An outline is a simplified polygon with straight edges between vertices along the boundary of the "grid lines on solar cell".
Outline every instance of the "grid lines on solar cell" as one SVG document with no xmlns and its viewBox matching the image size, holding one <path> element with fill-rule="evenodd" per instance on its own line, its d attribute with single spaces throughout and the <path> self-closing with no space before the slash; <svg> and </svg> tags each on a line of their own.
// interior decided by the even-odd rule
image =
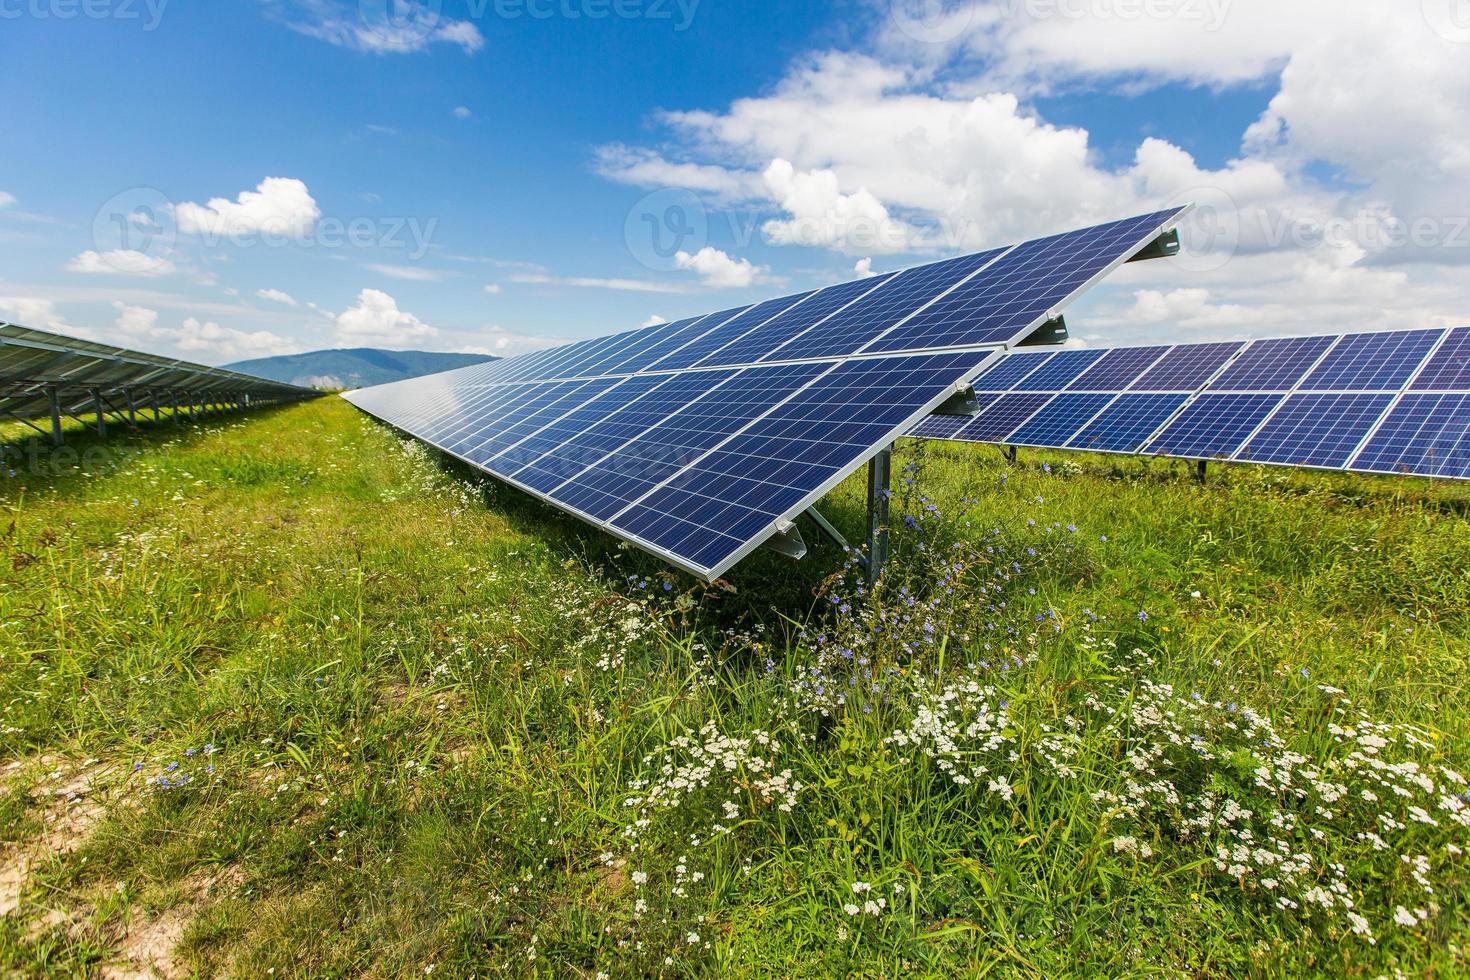
<svg viewBox="0 0 1470 980">
<path fill-rule="evenodd" d="M 1007 443 L 1011 445 L 1061 448 L 1065 446 L 1089 420 L 1108 405 L 1114 398 L 1113 394 L 1080 393 L 1059 395 L 1033 416 L 1022 426 L 1007 437 Z"/>
<path fill-rule="evenodd" d="M 1421 374 L 1410 386 L 1414 391 L 1441 390 L 1470 390 L 1470 326 L 1453 329 L 1443 344 L 1430 359 Z"/>
<path fill-rule="evenodd" d="M 1209 386 L 1214 391 L 1277 391 L 1293 389 L 1338 338 L 1331 336 L 1319 336 L 1255 341 Z"/>
<path fill-rule="evenodd" d="M 1046 364 L 1055 356 L 1054 352 L 1036 353 L 1008 353 L 995 365 L 986 369 L 972 384 L 976 391 L 1009 391 L 1021 380 Z"/>
<path fill-rule="evenodd" d="M 1008 342 L 1048 315 L 1095 277 L 1145 244 L 1182 209 L 1175 209 L 1023 243 L 868 347 L 867 351 L 896 351 Z"/>
<path fill-rule="evenodd" d="M 551 456 L 616 413 L 635 405 L 644 396 L 672 380 L 673 376 L 646 375 L 624 379 L 612 389 L 592 399 L 562 418 L 547 424 L 543 429 L 484 464 L 491 471 L 545 493 L 603 457 L 590 450 L 582 454 Z"/>
<path fill-rule="evenodd" d="M 956 439 L 959 433 L 972 419 L 975 415 L 942 415 L 934 414 L 924 419 L 909 434 L 915 437 L 944 440 Z M 1001 396 L 993 393 L 975 394 L 974 398 L 977 408 L 975 414 L 979 413 Z"/>
<path fill-rule="evenodd" d="M 1099 350 L 1070 350 L 1059 352 L 1043 366 L 1014 385 L 1013 391 L 1058 391 L 1066 387 L 1103 356 L 1104 352 Z"/>
<path fill-rule="evenodd" d="M 425 438 L 447 448 L 445 440 L 486 420 L 493 421 L 501 412 L 509 410 L 519 399 L 533 395 L 537 387 L 536 382 L 484 389 L 464 389 L 455 393 L 450 403 L 430 414 L 421 424 Z"/>
<path fill-rule="evenodd" d="M 1344 468 L 1362 441 L 1392 403 L 1394 396 L 1389 394 L 1297 394 L 1289 398 L 1235 457 L 1237 461 L 1331 468 Z"/>
<path fill-rule="evenodd" d="M 704 317 L 695 317 L 650 327 L 638 332 L 639 336 L 633 343 L 610 352 L 601 352 L 593 358 L 579 365 L 580 373 L 587 376 L 627 373 L 618 369 L 621 365 L 630 361 L 672 336 L 683 333 L 700 321 Z"/>
<path fill-rule="evenodd" d="M 1189 395 L 1182 393 L 1157 393 L 1149 394 L 1125 393 L 1119 397 L 1070 441 L 1067 448 L 1104 452 L 1137 453 L 1154 433 L 1158 431 L 1189 399 Z"/>
<path fill-rule="evenodd" d="M 546 494 L 602 460 L 639 435 L 664 422 L 714 387 L 734 377 L 736 370 L 725 370 L 663 376 L 660 383 L 636 400 L 617 406 L 602 419 L 586 427 L 572 437 L 552 447 L 513 475 L 520 482 Z M 618 388 L 610 394 L 615 395 L 624 389 Z"/>
<path fill-rule="evenodd" d="M 1175 420 L 1148 445 L 1147 452 L 1151 454 L 1210 460 L 1230 457 L 1285 397 L 1278 394 L 1207 394 L 1199 397 Z"/>
<path fill-rule="evenodd" d="M 761 360 L 838 357 L 854 353 L 899 321 L 935 298 L 1003 253 L 1004 249 L 996 249 L 981 253 L 960 257 L 904 271 L 872 294 L 851 305 L 807 333 L 783 345 Z"/>
<path fill-rule="evenodd" d="M 1067 388 L 1072 391 L 1120 391 L 1126 389 L 1166 353 L 1170 348 L 1162 346 L 1152 347 L 1124 348 L 1107 351 L 1102 359 L 1091 366 Z"/>
<path fill-rule="evenodd" d="M 1132 391 L 1181 391 L 1194 392 L 1200 388 L 1237 352 L 1245 345 L 1241 341 L 1177 347 L 1173 349 L 1128 388 Z"/>
<path fill-rule="evenodd" d="M 697 462 L 612 521 L 612 526 L 685 557 L 704 568 L 715 568 L 823 485 L 868 454 L 951 386 L 984 361 L 985 353 L 908 357 L 847 362 L 804 389 L 754 425 Z"/>
<path fill-rule="evenodd" d="M 742 311 L 744 307 L 724 311 L 701 318 L 683 329 L 667 335 L 657 342 L 627 357 L 618 358 L 612 363 L 600 368 L 600 372 L 623 374 L 638 373 L 649 369 L 656 363 L 687 344 L 696 340 Z"/>
<path fill-rule="evenodd" d="M 561 382 L 499 419 L 493 429 L 487 430 L 478 441 L 472 443 L 460 453 L 468 460 L 481 466 L 521 440 L 537 432 L 549 423 L 600 395 L 616 383 L 615 379 L 595 379 L 590 381 Z"/>
<path fill-rule="evenodd" d="M 751 364 L 770 354 L 782 345 L 888 281 L 895 275 L 891 273 L 866 279 L 853 281 L 828 287 L 797 306 L 784 312 L 722 349 L 704 358 L 696 367 Z M 792 359 L 801 359 L 795 356 L 798 352 L 793 345 Z"/>
<path fill-rule="evenodd" d="M 1398 391 L 1408 382 L 1442 334 L 1443 330 L 1413 330 L 1349 335 L 1344 337 L 1300 385 L 1303 390 L 1367 391 Z"/>
<path fill-rule="evenodd" d="M 1349 467 L 1353 470 L 1378 473 L 1400 473 L 1434 477 L 1470 478 L 1470 394 L 1410 394 L 1403 396 Z"/>
<path fill-rule="evenodd" d="M 658 486 L 735 432 L 767 412 L 822 373 L 832 370 L 830 362 L 748 369 L 655 424 L 630 433 L 631 439 L 612 454 L 550 493 L 554 500 L 601 520 L 608 519 Z"/>
<path fill-rule="evenodd" d="M 663 358 L 652 366 L 651 370 L 678 370 L 693 366 L 710 354 L 741 337 L 754 328 L 810 297 L 810 291 L 759 303 L 727 321 L 695 341 Z"/>
<path fill-rule="evenodd" d="M 1003 442 L 1005 437 L 1023 424 L 1054 396 L 1048 394 L 1008 394 L 998 399 L 976 417 L 961 431 L 959 438 L 969 441 L 982 442 Z"/>
</svg>

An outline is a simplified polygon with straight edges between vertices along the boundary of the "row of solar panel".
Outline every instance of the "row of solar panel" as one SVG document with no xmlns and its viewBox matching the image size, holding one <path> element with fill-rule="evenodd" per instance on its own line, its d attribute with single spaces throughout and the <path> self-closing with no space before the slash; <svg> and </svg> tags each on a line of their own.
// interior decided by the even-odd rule
<svg viewBox="0 0 1470 980">
<path fill-rule="evenodd" d="M 602 337 L 520 357 L 452 372 L 452 380 L 464 386 L 599 377 L 841 358 L 857 354 L 886 354 L 1004 345 L 1018 341 L 1083 288 L 1152 242 L 1179 219 L 1185 209 L 1173 209 L 1130 219 L 789 296 L 708 315 Z"/>
<path fill-rule="evenodd" d="M 707 577 L 715 577 L 755 547 L 782 516 L 816 498 L 974 374 L 993 353 L 969 352 L 704 370 L 613 378 L 526 382 L 472 389 L 447 378 L 405 389 L 393 384 L 351 393 L 357 406 L 492 474 Z"/>
<path fill-rule="evenodd" d="M 1108 452 L 1470 479 L 1470 328 L 1278 339 L 1236 343 L 1009 354 L 974 381 L 982 411 L 969 419 L 932 417 L 915 428 L 913 435 L 939 439 Z"/>
</svg>

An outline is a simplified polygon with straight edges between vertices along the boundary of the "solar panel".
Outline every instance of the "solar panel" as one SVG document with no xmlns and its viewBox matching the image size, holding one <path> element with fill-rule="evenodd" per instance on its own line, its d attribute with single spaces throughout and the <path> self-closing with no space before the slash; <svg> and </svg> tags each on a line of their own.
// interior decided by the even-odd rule
<svg viewBox="0 0 1470 980">
<path fill-rule="evenodd" d="M 1444 334 L 1443 330 L 1416 330 L 1347 335 L 1302 383 L 1302 390 L 1369 391 L 1377 390 L 1398 391 L 1413 376 L 1430 351 Z"/>
<path fill-rule="evenodd" d="M 1289 398 L 1235 457 L 1237 461 L 1337 469 L 1344 468 L 1364 439 L 1383 416 L 1394 398 L 1389 394 L 1298 394 Z"/>
<path fill-rule="evenodd" d="M 1034 333 L 1034 306 L 1048 315 L 1104 271 L 1150 244 L 1181 212 L 1169 211 L 1107 226 L 956 258 L 683 321 L 626 331 L 487 367 L 351 393 L 353 403 L 514 485 L 708 579 L 718 575 L 930 411 L 962 391 L 1002 346 Z M 1040 393 L 988 404 L 983 415 L 947 425 L 1019 427 L 1053 396 Z M 1069 383 L 1103 353 L 1069 352 L 1052 385 Z M 981 305 L 1003 304 L 1003 317 L 986 321 Z M 923 328 L 905 341 L 895 327 L 920 322 Z"/>
<path fill-rule="evenodd" d="M 1133 391 L 1182 391 L 1193 392 L 1199 389 L 1245 345 L 1239 342 L 1226 342 L 1175 347 L 1128 388 Z"/>
<path fill-rule="evenodd" d="M 1470 394 L 1410 394 L 1402 397 L 1351 464 L 1350 469 L 1357 471 L 1465 479 L 1470 477 Z"/>
<path fill-rule="evenodd" d="M 1064 446 L 1116 397 L 1110 393 L 1060 394 L 1033 416 L 1022 426 L 1006 438 L 1009 445 L 1052 447 Z"/>
<path fill-rule="evenodd" d="M 969 441 L 988 442 L 1001 442 L 1051 400 L 1052 394 L 1008 394 L 999 398 L 970 421 L 957 438 Z"/>
<path fill-rule="evenodd" d="M 958 354 L 850 361 L 836 368 L 613 519 L 611 525 L 705 567 L 721 567 L 750 549 L 753 536 L 789 511 L 802 508 L 827 492 L 840 478 L 902 433 L 908 421 L 956 378 L 970 373 L 989 356 L 981 351 Z"/>
<path fill-rule="evenodd" d="M 893 351 L 1012 342 L 1041 324 L 1077 292 L 1154 241 L 1182 215 L 1183 209 L 1174 209 L 1024 243 L 1015 247 L 926 309 L 921 310 L 865 349 L 871 351 Z"/>
<path fill-rule="evenodd" d="M 1284 399 L 1280 394 L 1206 394 L 1198 397 L 1149 444 L 1146 451 L 1151 454 L 1203 460 L 1223 459 L 1232 456 L 1257 428 Z"/>
<path fill-rule="evenodd" d="M 1162 358 L 1170 348 L 1164 347 L 1142 347 L 1110 350 L 1095 364 L 1091 366 L 1067 388 L 1074 391 L 1116 391 L 1126 389 Z"/>
<path fill-rule="evenodd" d="M 994 391 L 1008 391 L 1029 375 L 1046 364 L 1056 355 L 1052 352 L 1036 353 L 1012 353 L 999 360 L 994 366 L 987 369 L 974 381 L 975 390 Z"/>
<path fill-rule="evenodd" d="M 1448 390 L 1461 390 L 1470 388 L 1470 327 L 1463 327 L 1451 331 L 1440 348 L 1432 355 L 1419 376 L 1409 387 L 1414 391 Z"/>
<path fill-rule="evenodd" d="M 1208 388 L 1215 391 L 1269 391 L 1293 389 L 1339 338 L 1332 336 L 1305 337 L 1253 341 Z"/>
<path fill-rule="evenodd" d="M 1087 369 L 1104 356 L 1105 352 L 1101 350 L 1070 350 L 1055 354 L 1047 363 L 1022 379 L 1013 386 L 1016 391 L 1055 391 L 1065 388 L 1074 381 Z"/>
<path fill-rule="evenodd" d="M 1066 448 L 1091 451 L 1133 454 L 1139 452 L 1153 434 L 1158 431 L 1184 404 L 1191 396 L 1181 393 L 1163 393 L 1145 394 L 1123 393 L 1066 444 Z"/>
<path fill-rule="evenodd" d="M 974 415 L 940 415 L 936 414 L 924 419 L 910 434 L 917 437 L 932 439 L 947 440 L 956 438 L 961 430 L 970 423 Z M 998 399 L 1000 395 L 989 393 L 978 393 L 973 396 L 977 414 Z"/>
</svg>

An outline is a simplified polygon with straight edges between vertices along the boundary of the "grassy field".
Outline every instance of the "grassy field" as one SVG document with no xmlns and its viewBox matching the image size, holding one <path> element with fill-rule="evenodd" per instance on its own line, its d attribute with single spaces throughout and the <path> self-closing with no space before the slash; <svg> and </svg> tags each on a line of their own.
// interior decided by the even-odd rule
<svg viewBox="0 0 1470 980">
<path fill-rule="evenodd" d="M 825 545 L 800 564 L 761 554 L 735 570 L 728 587 L 706 588 L 514 492 L 481 483 L 335 400 L 117 436 L 103 446 L 74 435 L 75 459 L 21 447 L 0 465 L 0 970 L 20 975 L 459 976 L 1466 976 L 1470 738 L 1470 494 L 1465 487 L 1218 467 L 1201 487 L 1178 465 L 1027 452 L 1013 469 L 991 448 L 903 443 L 896 464 L 897 561 L 875 594 Z M 855 539 L 863 521 L 862 484 L 852 480 L 825 503 L 826 513 Z"/>
</svg>

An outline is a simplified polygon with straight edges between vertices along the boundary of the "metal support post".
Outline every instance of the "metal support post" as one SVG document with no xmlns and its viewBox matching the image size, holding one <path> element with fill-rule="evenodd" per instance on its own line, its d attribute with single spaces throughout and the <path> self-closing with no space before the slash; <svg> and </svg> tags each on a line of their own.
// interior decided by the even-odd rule
<svg viewBox="0 0 1470 980">
<path fill-rule="evenodd" d="M 128 420 L 131 427 L 136 428 L 137 424 L 135 395 L 132 389 L 128 389 L 126 393 L 127 401 Z"/>
<path fill-rule="evenodd" d="M 107 432 L 103 400 L 99 389 L 94 387 L 91 391 L 93 400 L 94 410 L 96 414 L 96 426 L 99 437 L 106 438 Z"/>
<path fill-rule="evenodd" d="M 1014 446 L 1010 446 L 1005 449 L 1005 456 L 1009 464 L 1014 465 L 1018 464 L 1018 447 Z"/>
<path fill-rule="evenodd" d="M 1206 460 L 1200 460 L 1196 462 L 1194 477 L 1197 482 L 1204 483 L 1207 478 L 1208 465 Z"/>
<path fill-rule="evenodd" d="M 889 525 L 892 446 L 887 446 L 870 461 L 869 468 L 868 512 L 869 519 L 868 540 L 868 570 L 870 582 L 877 583 L 889 556 Z"/>
<path fill-rule="evenodd" d="M 59 446 L 63 444 L 63 439 L 59 393 L 55 385 L 48 388 L 51 417 L 51 433 L 53 444 Z"/>
</svg>

